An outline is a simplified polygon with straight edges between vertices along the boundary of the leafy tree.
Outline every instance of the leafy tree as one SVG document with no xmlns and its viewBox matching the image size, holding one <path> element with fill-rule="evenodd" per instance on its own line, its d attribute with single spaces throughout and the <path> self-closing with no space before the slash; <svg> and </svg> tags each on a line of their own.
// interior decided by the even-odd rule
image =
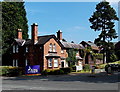
<svg viewBox="0 0 120 92">
<path fill-rule="evenodd" d="M 73 49 L 69 49 L 68 51 L 67 49 L 68 57 L 67 56 L 66 60 L 70 65 L 71 68 L 74 64 L 75 66 L 76 61 L 77 63 L 76 55 L 76 51 Z"/>
<path fill-rule="evenodd" d="M 27 22 L 26 13 L 24 5 L 24 2 L 7 2 L 3 1 L 2 4 L 2 48 L 3 62 L 4 60 L 3 64 L 5 62 L 8 57 L 10 61 L 11 57 L 11 52 L 12 44 L 14 40 L 14 38 L 17 38 L 17 29 L 22 29 L 23 31 L 23 39 L 27 39 L 28 37 L 28 26 Z"/>
<path fill-rule="evenodd" d="M 103 1 L 101 2 L 100 3 L 96 5 L 96 10 L 90 18 L 89 21 L 90 21 L 92 25 L 90 27 L 96 31 L 101 31 L 101 32 L 98 38 L 96 40 L 95 38 L 95 43 L 97 43 L 97 45 L 102 46 L 103 50 L 103 64 L 105 61 L 104 62 L 105 57 L 106 47 L 108 46 L 107 44 L 113 39 L 117 38 L 117 36 L 116 32 L 114 28 L 115 25 L 114 24 L 116 19 L 118 21 L 119 20 L 116 14 L 116 12 L 109 4 L 109 2 Z"/>
<path fill-rule="evenodd" d="M 67 42 L 63 37 L 62 41 Z"/>
<path fill-rule="evenodd" d="M 71 43 L 74 43 L 74 41 L 71 41 Z"/>
</svg>

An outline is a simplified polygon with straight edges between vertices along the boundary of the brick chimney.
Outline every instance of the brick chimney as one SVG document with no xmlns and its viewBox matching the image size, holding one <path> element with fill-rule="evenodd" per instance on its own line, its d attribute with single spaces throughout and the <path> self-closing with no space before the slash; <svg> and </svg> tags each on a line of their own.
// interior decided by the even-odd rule
<svg viewBox="0 0 120 92">
<path fill-rule="evenodd" d="M 62 31 L 60 30 L 58 30 L 57 34 L 57 38 L 60 40 L 62 40 Z"/>
<path fill-rule="evenodd" d="M 22 39 L 22 29 L 17 29 L 17 37 L 18 39 Z"/>
<path fill-rule="evenodd" d="M 32 38 L 34 45 L 38 40 L 38 24 L 37 23 L 33 23 L 33 25 L 31 25 L 32 33 L 31 31 L 32 35 L 31 33 L 32 36 Z"/>
</svg>

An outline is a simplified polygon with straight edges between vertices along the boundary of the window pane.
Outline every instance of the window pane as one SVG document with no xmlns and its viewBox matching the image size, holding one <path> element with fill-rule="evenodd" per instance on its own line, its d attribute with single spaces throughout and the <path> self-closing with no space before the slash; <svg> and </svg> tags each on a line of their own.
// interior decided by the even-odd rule
<svg viewBox="0 0 120 92">
<path fill-rule="evenodd" d="M 15 53 L 15 46 L 13 46 L 13 53 Z"/>
<path fill-rule="evenodd" d="M 54 67 L 58 67 L 58 59 L 54 59 Z"/>
<path fill-rule="evenodd" d="M 52 44 L 50 44 L 49 47 L 49 51 L 52 52 Z"/>
<path fill-rule="evenodd" d="M 28 47 L 26 47 L 26 52 L 28 52 Z"/>
<path fill-rule="evenodd" d="M 18 65 L 18 60 L 16 60 L 16 68 Z"/>
<path fill-rule="evenodd" d="M 28 64 L 28 60 L 26 58 L 25 63 L 26 67 Z"/>
<path fill-rule="evenodd" d="M 52 59 L 48 59 L 48 67 L 52 67 Z"/>
<path fill-rule="evenodd" d="M 53 52 L 56 52 L 56 45 L 54 43 L 53 48 Z"/>
<path fill-rule="evenodd" d="M 16 52 L 18 52 L 18 45 L 16 45 Z"/>
</svg>

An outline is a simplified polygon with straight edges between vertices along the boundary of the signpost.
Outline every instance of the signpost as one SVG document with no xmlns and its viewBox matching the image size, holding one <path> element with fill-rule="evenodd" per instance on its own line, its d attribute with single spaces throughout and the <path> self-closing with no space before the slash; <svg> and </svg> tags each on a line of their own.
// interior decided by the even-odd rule
<svg viewBox="0 0 120 92">
<path fill-rule="evenodd" d="M 40 75 L 40 65 L 32 65 L 30 66 L 26 66 L 26 70 L 25 71 L 26 75 Z"/>
</svg>

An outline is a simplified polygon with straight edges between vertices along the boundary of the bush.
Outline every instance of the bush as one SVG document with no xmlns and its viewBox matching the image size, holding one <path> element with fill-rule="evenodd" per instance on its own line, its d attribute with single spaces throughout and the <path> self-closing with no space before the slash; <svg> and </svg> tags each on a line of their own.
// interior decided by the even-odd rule
<svg viewBox="0 0 120 92">
<path fill-rule="evenodd" d="M 90 71 L 90 65 L 89 64 L 85 64 L 83 67 L 83 70 L 86 71 Z"/>
<path fill-rule="evenodd" d="M 45 69 L 47 70 L 43 70 L 41 74 L 44 75 L 57 75 L 64 74 L 64 71 L 60 69 L 55 70 Z"/>
<path fill-rule="evenodd" d="M 60 69 L 59 70 L 55 70 L 54 73 L 56 75 L 64 74 L 64 71 Z"/>
<path fill-rule="evenodd" d="M 47 74 L 51 71 L 47 69 L 44 70 L 40 73 L 43 75 L 49 75 Z"/>
<path fill-rule="evenodd" d="M 72 71 L 76 71 L 76 66 L 73 66 L 72 69 Z"/>
<path fill-rule="evenodd" d="M 72 68 L 69 67 L 65 68 L 59 68 L 64 71 L 64 74 L 68 74 L 68 73 L 72 72 Z"/>
<path fill-rule="evenodd" d="M 0 70 L 1 74 L 0 75 L 5 76 L 10 76 L 10 77 L 22 75 L 24 73 L 23 68 L 19 67 L 6 66 L 2 66 L 1 68 L 0 66 Z"/>
</svg>

